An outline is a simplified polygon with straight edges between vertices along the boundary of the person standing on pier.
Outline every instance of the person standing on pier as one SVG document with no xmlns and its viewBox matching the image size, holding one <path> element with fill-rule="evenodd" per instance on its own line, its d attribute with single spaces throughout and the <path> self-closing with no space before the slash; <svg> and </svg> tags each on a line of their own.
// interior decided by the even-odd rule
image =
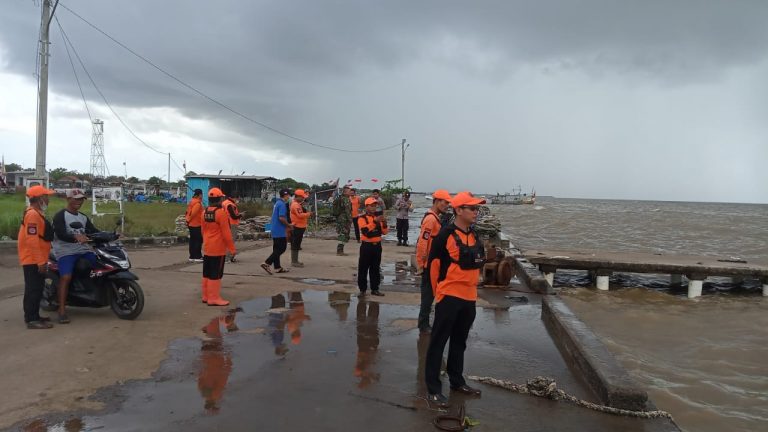
<svg viewBox="0 0 768 432">
<path fill-rule="evenodd" d="M 230 230 L 233 241 L 236 241 L 238 236 L 239 226 L 243 213 L 239 212 L 237 202 L 239 201 L 238 196 L 226 196 L 222 202 L 222 206 L 227 214 L 230 226 Z M 233 264 L 236 261 L 234 255 L 228 257 Z"/>
<path fill-rule="evenodd" d="M 416 253 L 416 264 L 418 272 L 421 273 L 421 299 L 420 310 L 418 318 L 418 328 L 422 333 L 430 332 L 429 318 L 434 297 L 433 290 L 429 275 L 427 263 L 429 254 L 434 238 L 439 232 L 442 227 L 441 219 L 450 205 L 451 197 L 447 190 L 440 189 L 435 191 L 432 195 L 433 200 L 432 206 L 422 218 L 420 232 L 417 242 Z"/>
<path fill-rule="evenodd" d="M 349 198 L 351 190 L 350 186 L 344 186 L 341 195 L 337 197 L 333 204 L 332 213 L 336 218 L 336 230 L 338 235 L 337 254 L 339 256 L 345 256 L 344 249 L 345 244 L 349 241 L 349 237 L 352 224 L 352 210 L 350 198 Z"/>
<path fill-rule="evenodd" d="M 304 234 L 308 226 L 308 223 L 311 213 L 303 207 L 303 203 L 309 195 L 302 189 L 297 189 L 294 193 L 294 198 L 290 205 L 290 219 L 293 224 L 294 228 L 291 234 L 291 265 L 294 267 L 304 267 L 304 264 L 299 261 L 299 253 L 303 239 Z"/>
<path fill-rule="evenodd" d="M 198 263 L 203 261 L 202 250 L 203 239 L 201 229 L 203 212 L 202 193 L 202 189 L 194 189 L 193 196 L 188 205 L 185 217 L 186 222 L 189 232 L 189 262 L 196 262 Z"/>
<path fill-rule="evenodd" d="M 274 204 L 271 222 L 271 235 L 273 242 L 273 249 L 270 255 L 261 266 L 268 274 L 272 274 L 270 266 L 274 265 L 274 269 L 276 273 L 286 273 L 289 271 L 281 266 L 280 257 L 287 248 L 287 239 L 289 231 L 293 228 L 289 220 L 289 213 L 287 207 L 287 203 L 290 198 L 290 190 L 284 188 L 279 191 L 279 198 Z"/>
<path fill-rule="evenodd" d="M 49 202 L 49 195 L 56 193 L 39 185 L 34 185 L 27 190 L 26 195 L 29 200 L 29 206 L 24 212 L 21 226 L 18 233 L 17 244 L 19 259 L 23 269 L 24 281 L 25 286 L 23 299 L 24 319 L 28 329 L 49 329 L 53 327 L 49 320 L 41 317 L 39 313 L 41 300 L 43 295 L 48 260 L 54 233 L 53 225 L 46 219 L 44 214 Z"/>
<path fill-rule="evenodd" d="M 382 237 L 388 233 L 388 229 L 384 215 L 380 212 L 376 210 L 378 203 L 375 198 L 370 197 L 365 200 L 366 213 L 359 217 L 359 223 L 361 234 L 361 244 L 358 265 L 358 286 L 360 291 L 359 296 L 365 297 L 368 285 L 368 278 L 370 275 L 370 280 L 371 294 L 377 296 L 385 295 L 379 291 L 381 280 L 380 268 L 382 253 Z"/>
<path fill-rule="evenodd" d="M 481 269 L 485 262 L 485 251 L 479 238 L 472 228 L 477 219 L 480 204 L 484 204 L 485 200 L 477 198 L 468 192 L 459 192 L 450 200 L 455 212 L 455 219 L 453 223 L 442 228 L 432 245 L 429 257 L 429 271 L 436 301 L 435 314 L 425 365 L 425 379 L 428 392 L 427 399 L 439 406 L 447 406 L 448 399 L 443 395 L 440 377 L 440 368 L 445 345 L 450 341 L 447 363 L 447 371 L 452 391 L 479 397 L 481 391 L 467 385 L 463 375 L 464 353 L 469 332 L 476 315 L 477 286 Z"/>
<path fill-rule="evenodd" d="M 350 193 L 351 211 L 353 225 L 356 239 L 359 244 L 360 242 L 360 234 L 358 222 L 358 218 L 360 215 L 360 208 L 361 200 L 360 196 L 356 194 L 356 189 L 352 188 Z"/>
<path fill-rule="evenodd" d="M 211 188 L 208 193 L 209 204 L 203 214 L 202 231 L 204 247 L 202 291 L 202 301 L 210 306 L 226 306 L 230 302 L 221 298 L 221 281 L 223 277 L 227 251 L 233 259 L 236 255 L 235 245 L 231 233 L 228 216 L 222 207 L 223 193 L 219 188 Z"/>
<path fill-rule="evenodd" d="M 410 191 L 405 191 L 395 204 L 395 208 L 397 212 L 396 217 L 396 222 L 398 246 L 408 246 L 409 213 L 413 212 L 413 203 L 410 199 Z"/>
</svg>

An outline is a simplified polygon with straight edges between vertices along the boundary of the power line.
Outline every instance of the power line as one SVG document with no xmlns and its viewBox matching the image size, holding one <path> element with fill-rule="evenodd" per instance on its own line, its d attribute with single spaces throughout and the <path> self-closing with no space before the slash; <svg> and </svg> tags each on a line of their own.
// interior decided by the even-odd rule
<svg viewBox="0 0 768 432">
<path fill-rule="evenodd" d="M 62 40 L 64 40 L 64 44 L 73 72 L 76 81 L 89 118 L 92 125 L 93 123 L 93 119 L 84 94 L 74 63 L 70 53 L 69 47 L 62 35 Z M 55 19 L 60 31 L 63 36 L 63 29 L 57 17 Z"/>
<path fill-rule="evenodd" d="M 104 95 L 87 69 L 73 44 L 64 30 L 58 19 L 56 18 L 57 24 L 61 32 L 65 42 L 65 46 L 68 44 L 86 74 L 94 88 L 99 94 L 106 105 L 112 113 L 124 127 L 135 139 L 148 148 L 159 154 L 168 155 L 171 160 L 174 158 L 170 157 L 170 152 L 163 152 L 148 144 L 137 135 L 132 130 L 112 107 Z M 182 173 L 183 171 L 174 160 L 174 164 Z M 80 90 L 85 103 L 85 97 L 81 88 Z M 105 165 L 108 173 L 110 172 L 105 160 Z M 78 80 L 78 86 L 80 86 L 79 79 Z M 69 53 L 69 49 L 67 49 L 68 55 Z M 77 79 L 77 75 L 75 71 L 75 75 Z"/>
<path fill-rule="evenodd" d="M 61 25 L 59 24 L 60 31 L 61 31 L 66 43 L 68 43 L 75 55 L 75 56 L 94 87 L 106 105 L 112 113 L 133 137 L 138 141 L 148 148 L 160 154 L 168 154 L 161 151 L 148 144 L 134 133 L 132 129 L 127 125 L 112 107 L 102 92 L 85 66 L 77 51 Z"/>
<path fill-rule="evenodd" d="M 145 57 L 139 54 L 98 27 L 90 22 L 62 3 L 62 7 L 94 29 L 124 49 L 162 73 L 185 87 L 211 102 L 239 117 L 273 132 L 277 134 L 302 143 L 328 150 L 351 153 L 368 153 L 379 152 L 395 148 L 400 146 L 400 144 L 374 149 L 362 150 L 343 149 L 315 143 L 306 139 L 300 138 L 280 130 L 258 121 L 240 112 L 218 100 L 206 94 L 160 67 Z"/>
</svg>

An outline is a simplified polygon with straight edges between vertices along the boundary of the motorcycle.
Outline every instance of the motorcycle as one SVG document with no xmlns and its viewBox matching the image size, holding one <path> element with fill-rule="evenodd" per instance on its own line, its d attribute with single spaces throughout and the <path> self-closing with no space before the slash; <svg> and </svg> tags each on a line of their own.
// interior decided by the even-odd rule
<svg viewBox="0 0 768 432">
<path fill-rule="evenodd" d="M 79 259 L 75 266 L 67 297 L 67 305 L 77 307 L 88 307 L 97 308 L 109 306 L 119 319 L 132 320 L 141 315 L 144 305 L 144 295 L 136 275 L 130 271 L 131 265 L 126 252 L 116 233 L 104 231 L 87 235 L 97 258 L 95 266 L 86 259 Z M 47 311 L 54 311 L 58 309 L 57 289 L 59 281 L 58 264 L 52 253 L 48 261 L 48 270 L 46 275 L 41 308 Z"/>
</svg>

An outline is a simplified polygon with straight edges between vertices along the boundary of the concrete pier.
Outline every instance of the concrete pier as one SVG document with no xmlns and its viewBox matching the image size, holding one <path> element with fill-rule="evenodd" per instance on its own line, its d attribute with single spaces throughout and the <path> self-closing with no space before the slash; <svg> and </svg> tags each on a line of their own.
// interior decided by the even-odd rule
<svg viewBox="0 0 768 432">
<path fill-rule="evenodd" d="M 669 274 L 672 287 L 682 283 L 682 274 L 689 278 L 688 296 L 692 298 L 701 296 L 703 283 L 707 277 L 714 276 L 761 280 L 763 285 L 763 295 L 768 297 L 768 262 L 749 262 L 728 257 L 723 258 L 707 256 L 681 255 L 669 255 L 649 253 L 617 252 L 593 250 L 527 250 L 522 253 L 528 261 L 539 267 L 551 285 L 556 269 L 586 270 L 594 275 L 597 288 L 602 291 L 607 290 L 611 273 L 623 272 L 634 273 Z"/>
</svg>

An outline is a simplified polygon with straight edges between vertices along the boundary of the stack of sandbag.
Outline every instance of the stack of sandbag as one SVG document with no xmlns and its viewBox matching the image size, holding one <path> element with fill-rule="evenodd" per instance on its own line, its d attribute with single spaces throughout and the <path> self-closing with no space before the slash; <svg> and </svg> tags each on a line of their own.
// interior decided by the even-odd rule
<svg viewBox="0 0 768 432">
<path fill-rule="evenodd" d="M 186 222 L 185 215 L 180 215 L 175 219 L 175 228 L 174 232 L 178 235 L 184 236 L 188 236 L 189 235 L 189 231 Z"/>
<path fill-rule="evenodd" d="M 271 216 L 258 216 L 250 218 L 242 219 L 238 227 L 238 232 L 241 234 L 252 234 L 265 231 L 265 227 L 271 220 Z"/>
</svg>

